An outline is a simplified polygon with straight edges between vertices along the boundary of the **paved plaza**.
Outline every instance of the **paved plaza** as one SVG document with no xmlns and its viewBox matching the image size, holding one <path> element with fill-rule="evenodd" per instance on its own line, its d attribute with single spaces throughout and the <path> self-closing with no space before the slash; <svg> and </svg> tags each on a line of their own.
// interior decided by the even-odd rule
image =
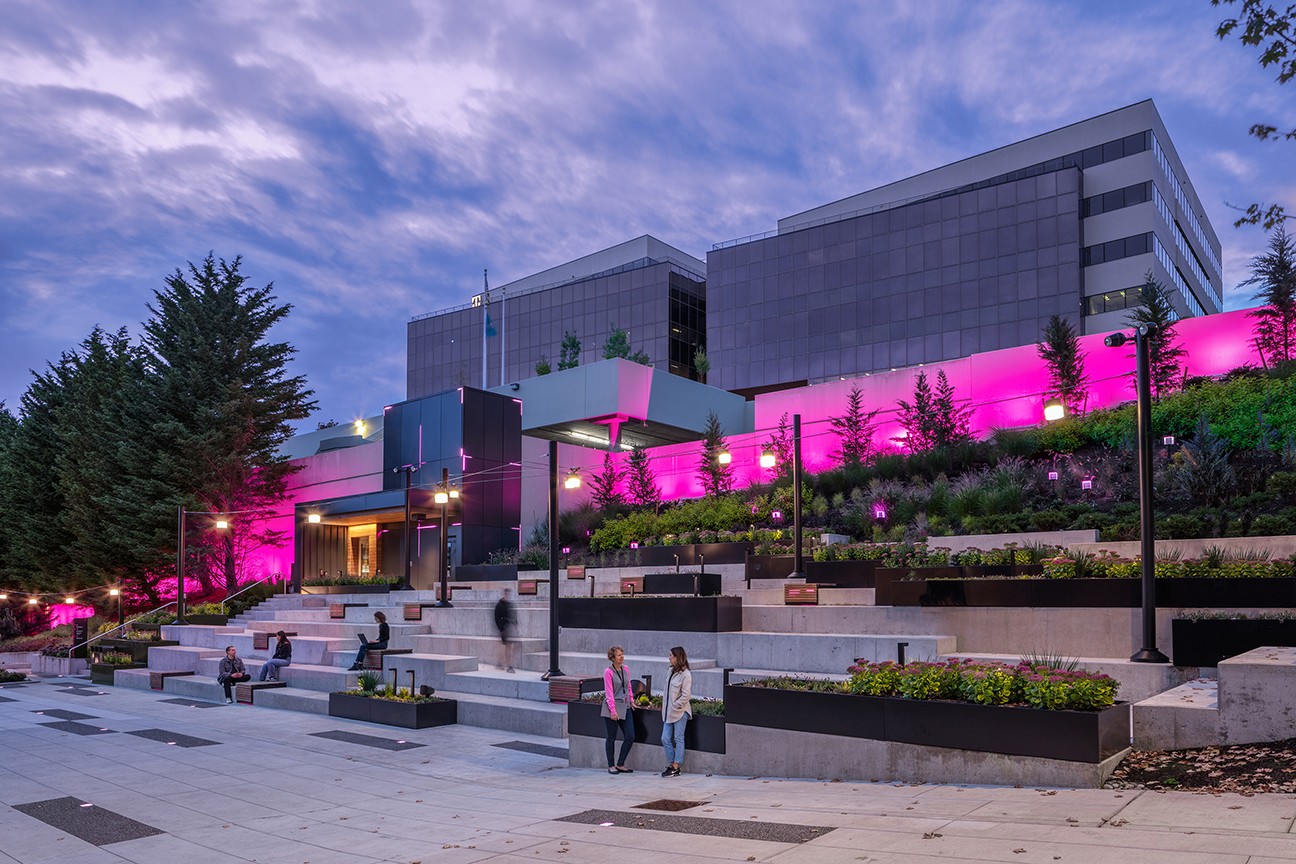
<svg viewBox="0 0 1296 864">
<path fill-rule="evenodd" d="M 880 862 L 914 864 L 939 861 L 1254 864 L 1296 860 L 1296 795 L 1250 796 L 1104 790 L 1055 790 L 806 781 L 688 775 L 670 781 L 645 772 L 613 777 L 600 770 L 567 768 L 564 741 L 463 726 L 401 730 L 294 712 L 191 701 L 160 693 L 96 687 L 77 679 L 49 679 L 0 689 L 0 861 L 45 864 L 260 862 L 264 864 L 521 861 L 586 862 L 770 861 L 778 864 Z M 703 803 L 674 813 L 636 807 L 660 798 Z"/>
</svg>

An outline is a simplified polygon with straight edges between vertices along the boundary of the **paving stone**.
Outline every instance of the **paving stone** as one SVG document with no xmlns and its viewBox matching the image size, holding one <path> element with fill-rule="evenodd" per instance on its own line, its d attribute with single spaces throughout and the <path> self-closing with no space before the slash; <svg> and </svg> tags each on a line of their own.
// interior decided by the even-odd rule
<svg viewBox="0 0 1296 864">
<path fill-rule="evenodd" d="M 44 801 L 14 805 L 13 809 L 17 810 L 95 846 L 103 846 L 163 833 L 159 830 L 101 807 L 84 802 L 74 797 L 64 797 Z"/>
<path fill-rule="evenodd" d="M 84 736 L 92 735 L 111 734 L 114 730 L 69 720 L 56 722 L 37 724 L 43 727 Z"/>
<path fill-rule="evenodd" d="M 129 730 L 127 734 L 185 748 L 192 748 L 216 745 L 220 742 L 205 739 L 160 729 Z"/>
<path fill-rule="evenodd" d="M 88 715 L 73 711 L 62 709 L 35 709 L 32 713 L 62 720 L 74 721 L 80 720 L 99 719 L 94 715 Z"/>
<path fill-rule="evenodd" d="M 560 818 L 553 821 L 598 825 L 610 824 L 616 827 L 633 828 L 717 837 L 785 843 L 804 843 L 826 835 L 836 829 L 830 826 L 793 825 L 785 823 L 718 819 L 643 812 L 633 813 L 595 809 Z"/>
<path fill-rule="evenodd" d="M 569 754 L 568 748 L 521 741 L 511 741 L 493 744 L 492 746 L 540 755 L 567 761 Z"/>
<path fill-rule="evenodd" d="M 346 742 L 381 749 L 395 751 L 412 749 L 425 746 L 417 743 L 411 743 L 407 740 L 397 740 L 341 730 L 309 733 L 314 737 Z"/>
<path fill-rule="evenodd" d="M 180 697 L 163 699 L 158 700 L 165 703 L 173 704 L 196 708 L 213 708 L 222 707 L 224 703 L 220 703 L 197 700 Z"/>
</svg>

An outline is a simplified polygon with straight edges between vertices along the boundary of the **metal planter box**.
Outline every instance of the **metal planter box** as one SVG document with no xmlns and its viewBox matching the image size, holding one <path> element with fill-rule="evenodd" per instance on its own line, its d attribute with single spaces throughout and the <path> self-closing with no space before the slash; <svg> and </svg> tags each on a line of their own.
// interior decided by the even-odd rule
<svg viewBox="0 0 1296 864">
<path fill-rule="evenodd" d="M 631 598 L 563 598 L 557 603 L 560 627 L 580 629 L 703 632 L 736 632 L 742 630 L 742 598 L 730 596 L 702 597 L 663 597 L 640 596 Z"/>
<path fill-rule="evenodd" d="M 399 702 L 332 692 L 329 697 L 329 716 L 404 728 L 418 729 L 457 724 L 457 700 L 442 700 L 418 703 Z"/>
<path fill-rule="evenodd" d="M 1296 647 L 1296 620 L 1250 619 L 1210 619 L 1198 620 L 1177 618 L 1171 620 L 1173 664 L 1177 666 L 1216 667 L 1220 661 L 1262 647 Z"/>
</svg>

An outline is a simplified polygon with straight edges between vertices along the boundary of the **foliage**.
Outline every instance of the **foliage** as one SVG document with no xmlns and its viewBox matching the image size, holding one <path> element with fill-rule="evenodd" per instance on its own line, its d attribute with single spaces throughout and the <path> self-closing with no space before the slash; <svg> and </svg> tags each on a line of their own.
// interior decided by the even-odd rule
<svg viewBox="0 0 1296 864">
<path fill-rule="evenodd" d="M 1277 66 L 1278 72 L 1275 80 L 1282 86 L 1296 76 L 1296 23 L 1296 7 L 1288 6 L 1284 12 L 1260 0 L 1211 0 L 1212 4 L 1218 7 L 1240 3 L 1241 16 L 1224 19 L 1216 28 L 1216 36 L 1222 40 L 1236 32 L 1243 45 L 1260 48 L 1259 62 L 1262 68 Z M 1235 227 L 1247 224 L 1262 224 L 1267 231 L 1292 217 L 1281 205 L 1252 203 L 1235 223 Z M 1273 125 L 1264 122 L 1251 125 L 1250 134 L 1260 140 L 1296 140 L 1296 129 L 1283 132 Z"/>
<path fill-rule="evenodd" d="M 345 573 L 341 574 L 318 576 L 311 576 L 302 580 L 302 584 L 308 586 L 334 586 L 357 585 L 385 585 L 392 584 L 392 578 L 386 575 L 374 574 L 364 575 Z"/>
<path fill-rule="evenodd" d="M 1070 320 L 1054 313 L 1044 328 L 1041 341 L 1037 345 L 1037 352 L 1046 365 L 1050 379 L 1050 394 L 1063 400 L 1068 416 L 1081 413 L 1086 401 L 1088 389 L 1088 379 L 1084 367 L 1085 356 L 1079 345 L 1079 334 Z"/>
<path fill-rule="evenodd" d="M 967 660 L 952 659 L 939 662 L 911 662 L 901 667 L 891 662 L 860 664 L 850 667 L 850 677 L 841 689 L 850 693 L 924 700 L 938 699 L 963 701 L 991 705 L 1022 704 L 1037 709 L 1094 711 L 1112 706 L 1120 683 L 1105 674 L 1078 670 L 1063 670 L 1044 665 L 986 663 Z"/>
<path fill-rule="evenodd" d="M 1145 325 L 1150 326 L 1152 335 L 1148 338 L 1149 369 L 1153 396 L 1158 399 L 1173 391 L 1181 375 L 1180 362 L 1188 353 L 1176 343 L 1174 324 L 1178 316 L 1167 289 L 1157 280 L 1149 269 L 1140 290 L 1140 305 L 1130 310 L 1127 325 L 1136 328 Z"/>
<path fill-rule="evenodd" d="M 384 686 L 385 679 L 381 671 L 375 670 L 363 670 L 357 676 L 358 688 L 365 693 L 371 693 Z"/>
<path fill-rule="evenodd" d="M 627 486 L 627 499 L 631 504 L 641 507 L 654 507 L 661 501 L 661 494 L 646 448 L 637 444 L 632 449 L 627 462 L 626 476 Z"/>
<path fill-rule="evenodd" d="M 931 423 L 931 419 L 934 413 L 934 398 L 925 372 L 920 372 L 915 380 L 912 401 L 899 400 L 897 404 L 899 409 L 899 423 L 906 433 L 906 445 L 911 452 L 923 452 L 935 446 L 935 435 Z"/>
<path fill-rule="evenodd" d="M 839 449 L 833 455 L 847 466 L 859 465 L 868 459 L 872 452 L 873 438 L 877 428 L 873 421 L 879 410 L 865 412 L 862 403 L 862 392 L 859 386 L 853 386 L 849 393 L 845 412 L 841 415 L 830 418 L 830 426 L 840 439 Z"/>
<path fill-rule="evenodd" d="M 1267 252 L 1251 260 L 1251 277 L 1243 284 L 1257 286 L 1255 298 L 1261 305 L 1247 314 L 1256 320 L 1254 342 L 1258 352 L 1267 364 L 1272 365 L 1296 360 L 1296 242 L 1280 224 L 1270 238 Z"/>
<path fill-rule="evenodd" d="M 1229 462 L 1229 449 L 1227 443 L 1211 431 L 1209 424 L 1203 414 L 1192 438 L 1187 440 L 1175 458 L 1173 484 L 1180 494 L 1192 502 L 1207 505 L 1219 505 L 1235 490 L 1237 482 L 1236 474 Z"/>
<path fill-rule="evenodd" d="M 220 603 L 216 602 L 206 602 L 187 607 L 186 614 L 201 615 L 226 615 L 224 606 Z"/>
<path fill-rule="evenodd" d="M 617 469 L 610 452 L 604 454 L 602 470 L 590 476 L 590 485 L 591 499 L 596 506 L 605 510 L 612 509 L 622 506 L 625 502 L 624 496 L 620 490 L 621 472 Z"/>
<path fill-rule="evenodd" d="M 777 478 L 790 477 L 793 471 L 794 446 L 792 430 L 788 413 L 784 412 L 780 417 L 778 424 L 767 441 L 762 444 L 762 450 L 774 454 L 776 461 L 775 466 L 772 470 Z"/>
<path fill-rule="evenodd" d="M 135 661 L 131 654 L 114 651 L 106 651 L 96 654 L 95 663 L 99 665 L 124 666 L 134 665 Z"/>
<path fill-rule="evenodd" d="M 534 368 L 537 375 L 541 376 L 549 374 L 552 370 L 550 362 L 546 355 L 542 353 L 536 363 Z"/>
<path fill-rule="evenodd" d="M 26 680 L 27 676 L 25 673 L 10 670 L 0 669 L 0 684 L 20 682 Z"/>
<path fill-rule="evenodd" d="M 579 362 L 579 356 L 581 352 L 581 343 L 574 332 L 565 331 L 561 345 L 559 359 L 557 367 L 559 371 L 576 368 Z"/>
<path fill-rule="evenodd" d="M 713 699 L 690 699 L 690 714 L 695 718 L 703 716 L 720 717 L 725 716 L 725 706 L 723 700 Z M 636 701 L 636 706 L 648 710 L 661 712 L 663 697 L 659 694 L 649 697 L 645 694 L 641 694 Z M 598 703 L 602 702 L 602 695 L 586 700 Z"/>
<path fill-rule="evenodd" d="M 727 493 L 732 489 L 733 483 L 732 464 L 721 464 L 720 455 L 727 451 L 723 428 L 718 417 L 714 411 L 709 411 L 704 432 L 703 446 L 698 468 L 700 478 L 707 496 L 719 496 Z"/>
<path fill-rule="evenodd" d="M 944 370 L 939 370 L 934 393 L 924 371 L 920 372 L 915 380 L 912 401 L 899 400 L 900 423 L 906 432 L 907 448 L 916 453 L 959 445 L 970 439 L 970 420 L 973 412 L 971 406 L 958 404 L 953 386 L 949 382 Z"/>
<path fill-rule="evenodd" d="M 703 347 L 699 347 L 696 351 L 694 355 L 693 365 L 698 375 L 699 380 L 705 383 L 708 374 L 711 369 L 711 363 Z"/>
<path fill-rule="evenodd" d="M 643 351 L 636 351 L 632 352 L 628 334 L 625 329 L 613 325 L 603 347 L 603 359 L 623 358 L 642 365 L 650 365 L 649 357 Z"/>
</svg>

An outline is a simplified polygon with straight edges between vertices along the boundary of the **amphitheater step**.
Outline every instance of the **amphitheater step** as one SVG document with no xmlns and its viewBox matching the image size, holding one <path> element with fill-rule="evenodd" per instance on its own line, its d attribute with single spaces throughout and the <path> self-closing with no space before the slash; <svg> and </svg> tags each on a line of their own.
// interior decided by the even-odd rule
<svg viewBox="0 0 1296 864">
<path fill-rule="evenodd" d="M 444 689 L 454 692 L 470 693 L 504 698 L 548 702 L 548 683 L 540 679 L 540 673 L 522 670 L 511 673 L 483 664 L 475 671 L 446 674 Z"/>
<path fill-rule="evenodd" d="M 1221 740 L 1221 717 L 1218 700 L 1218 682 L 1213 679 L 1197 679 L 1136 703 L 1132 707 L 1133 742 L 1137 750 L 1176 750 L 1218 745 Z"/>
<path fill-rule="evenodd" d="M 566 736 L 567 708 L 565 704 L 522 700 L 481 694 L 438 690 L 437 695 L 455 699 L 459 702 L 457 711 L 459 724 L 553 738 L 562 738 Z"/>
<path fill-rule="evenodd" d="M 269 708 L 327 715 L 328 711 L 329 693 L 292 687 L 261 690 L 256 695 L 254 705 L 259 708 Z"/>
<path fill-rule="evenodd" d="M 156 671 L 195 671 L 202 661 L 214 659 L 217 664 L 224 653 L 221 649 L 181 645 L 179 646 L 166 646 L 150 647 L 148 651 L 149 669 Z"/>
</svg>

